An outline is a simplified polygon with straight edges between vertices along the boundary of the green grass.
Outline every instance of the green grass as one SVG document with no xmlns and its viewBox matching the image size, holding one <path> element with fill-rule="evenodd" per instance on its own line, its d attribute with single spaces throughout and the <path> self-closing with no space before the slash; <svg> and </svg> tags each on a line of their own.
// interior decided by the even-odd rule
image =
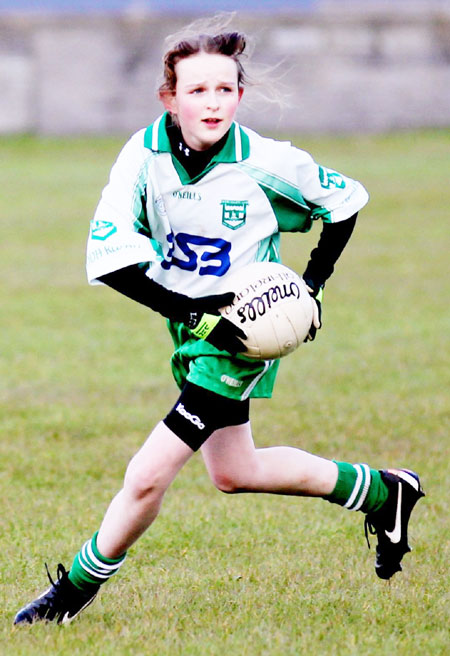
<svg viewBox="0 0 450 656">
<path fill-rule="evenodd" d="M 448 284 L 449 131 L 432 131 L 357 138 L 294 139 L 320 162 L 360 179 L 371 193 L 371 202 L 361 214 L 357 229 L 325 292 L 324 327 L 317 339 L 283 361 L 273 400 L 253 402 L 252 423 L 258 445 L 289 444 L 332 458 L 368 462 L 373 466 L 409 466 L 421 472 L 428 495 L 415 512 L 410 533 L 415 552 L 404 559 L 404 571 L 389 584 L 375 578 L 372 553 L 365 546 L 361 514 L 348 513 L 322 501 L 258 495 L 223 496 L 211 486 L 199 455 L 191 460 L 169 490 L 160 518 L 133 549 L 122 573 L 110 582 L 94 605 L 69 627 L 42 625 L 12 630 L 13 614 L 45 586 L 44 562 L 69 564 L 80 544 L 97 528 L 109 499 L 118 490 L 128 460 L 177 395 L 168 367 L 171 346 L 162 319 L 108 289 L 90 287 L 85 283 L 84 254 L 88 223 L 122 140 L 8 138 L 0 143 L 0 273 L 2 320 L 0 339 L 1 462 L 0 577 L 2 591 L 0 652 L 9 656 L 52 654 L 148 655 L 328 655 L 447 654 L 449 649 L 448 448 L 449 331 Z M 319 234 L 317 229 L 305 236 L 285 236 L 284 262 L 301 271 Z"/>
</svg>

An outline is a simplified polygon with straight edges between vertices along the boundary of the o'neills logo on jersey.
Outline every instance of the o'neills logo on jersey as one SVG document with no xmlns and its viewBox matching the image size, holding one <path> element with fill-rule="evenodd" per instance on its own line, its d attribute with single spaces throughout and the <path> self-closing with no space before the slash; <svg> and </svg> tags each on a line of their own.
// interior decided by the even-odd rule
<svg viewBox="0 0 450 656">
<path fill-rule="evenodd" d="M 246 212 L 248 201 L 240 201 L 225 200 L 221 201 L 222 209 L 222 224 L 230 229 L 235 230 L 243 226 L 246 221 Z"/>
<path fill-rule="evenodd" d="M 201 194 L 196 191 L 187 190 L 179 191 L 178 190 L 173 192 L 172 196 L 175 198 L 182 200 L 188 200 L 201 201 L 202 199 Z"/>
<path fill-rule="evenodd" d="M 192 414 L 187 411 L 182 403 L 178 403 L 175 409 L 179 414 L 189 421 L 194 425 L 201 430 L 205 429 L 205 425 L 198 416 Z"/>
</svg>

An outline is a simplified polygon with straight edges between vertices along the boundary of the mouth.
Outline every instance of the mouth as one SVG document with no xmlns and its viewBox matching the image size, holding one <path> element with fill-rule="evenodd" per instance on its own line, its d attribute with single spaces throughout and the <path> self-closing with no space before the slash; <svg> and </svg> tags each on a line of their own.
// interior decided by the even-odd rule
<svg viewBox="0 0 450 656">
<path fill-rule="evenodd" d="M 222 119 L 216 118 L 206 118 L 202 120 L 203 123 L 209 127 L 214 127 L 221 123 L 222 121 Z"/>
</svg>

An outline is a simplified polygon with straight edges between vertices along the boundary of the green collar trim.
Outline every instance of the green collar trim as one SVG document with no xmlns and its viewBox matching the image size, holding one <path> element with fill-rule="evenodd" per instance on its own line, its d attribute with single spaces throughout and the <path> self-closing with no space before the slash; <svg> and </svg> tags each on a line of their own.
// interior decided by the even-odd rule
<svg viewBox="0 0 450 656">
<path fill-rule="evenodd" d="M 214 164 L 221 163 L 232 163 L 239 162 L 249 157 L 250 153 L 250 143 L 248 135 L 237 122 L 233 122 L 229 132 L 228 137 L 223 147 L 212 159 L 206 170 L 209 170 Z M 149 149 L 155 152 L 165 152 L 172 153 L 170 142 L 166 130 L 166 122 L 169 114 L 165 111 L 153 124 L 146 128 L 144 136 L 144 146 Z"/>
<path fill-rule="evenodd" d="M 152 150 L 155 152 L 172 152 L 169 139 L 165 128 L 166 118 L 169 114 L 166 112 L 158 118 L 155 122 L 146 128 L 144 136 L 144 147 Z"/>
</svg>

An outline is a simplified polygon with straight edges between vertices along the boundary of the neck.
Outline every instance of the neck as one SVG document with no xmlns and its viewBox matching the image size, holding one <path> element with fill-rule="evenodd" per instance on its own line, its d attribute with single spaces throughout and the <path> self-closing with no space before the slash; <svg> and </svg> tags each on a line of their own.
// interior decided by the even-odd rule
<svg viewBox="0 0 450 656">
<path fill-rule="evenodd" d="M 187 145 L 184 139 L 180 128 L 173 124 L 167 127 L 167 132 L 171 145 L 173 154 L 183 166 L 191 178 L 195 177 L 201 173 L 210 162 L 214 155 L 218 153 L 226 142 L 228 136 L 228 132 L 217 142 L 207 149 L 200 151 L 193 149 Z"/>
</svg>

